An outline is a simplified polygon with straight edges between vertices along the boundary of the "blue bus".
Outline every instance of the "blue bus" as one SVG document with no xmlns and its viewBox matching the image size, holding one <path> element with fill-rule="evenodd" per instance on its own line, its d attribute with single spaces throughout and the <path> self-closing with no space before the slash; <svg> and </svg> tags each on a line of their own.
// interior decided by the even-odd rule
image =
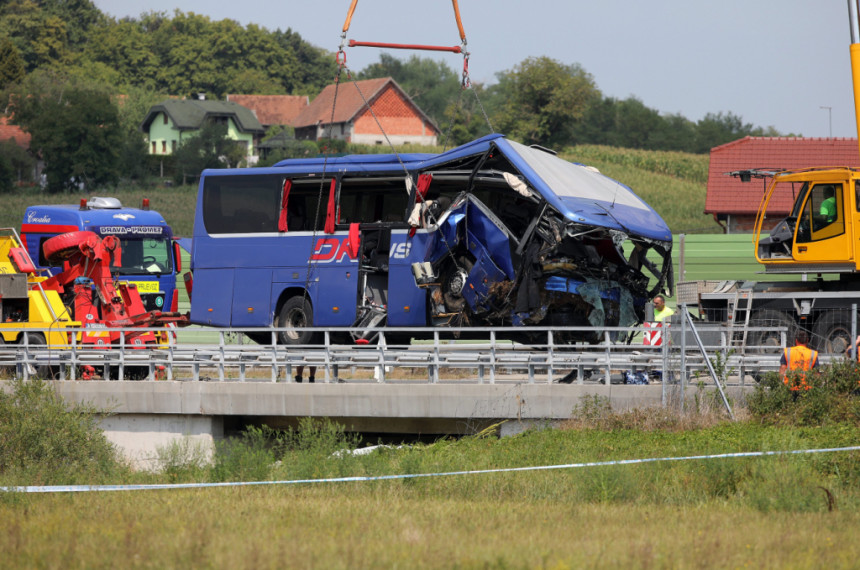
<svg viewBox="0 0 860 570">
<path fill-rule="evenodd" d="M 317 332 L 293 330 L 300 327 L 357 327 L 352 340 L 369 339 L 377 327 L 414 327 L 511 326 L 511 338 L 528 338 L 515 333 L 520 326 L 630 326 L 644 320 L 645 303 L 672 284 L 671 233 L 661 217 L 628 187 L 584 165 L 569 162 L 540 147 L 529 147 L 495 133 L 441 154 L 353 155 L 333 158 L 289 159 L 267 168 L 206 170 L 201 174 L 190 257 L 193 276 L 190 322 L 221 327 L 282 327 L 278 342 L 304 345 L 319 340 Z M 582 334 L 567 334 L 564 341 L 595 340 Z M 253 340 L 269 342 L 270 335 L 263 334 Z"/>
<path fill-rule="evenodd" d="M 143 199 L 142 208 L 124 207 L 118 199 L 110 197 L 93 197 L 89 199 L 82 199 L 78 205 L 38 205 L 28 207 L 25 211 L 21 228 L 21 235 L 24 246 L 39 269 L 44 269 L 52 275 L 62 272 L 63 268 L 53 266 L 47 261 L 42 247 L 45 241 L 58 235 L 79 231 L 91 231 L 102 237 L 113 235 L 120 239 L 121 255 L 121 265 L 112 266 L 111 271 L 121 281 L 127 281 L 135 284 L 147 311 L 155 310 L 176 312 L 178 307 L 178 292 L 176 288 L 176 275 L 181 270 L 178 244 L 174 242 L 171 228 L 160 213 L 149 209 L 149 199 Z"/>
</svg>

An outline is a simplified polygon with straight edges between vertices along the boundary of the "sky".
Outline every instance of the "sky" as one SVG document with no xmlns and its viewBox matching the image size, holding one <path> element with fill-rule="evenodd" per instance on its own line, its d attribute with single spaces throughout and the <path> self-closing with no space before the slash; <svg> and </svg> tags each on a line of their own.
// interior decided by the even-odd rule
<svg viewBox="0 0 860 570">
<path fill-rule="evenodd" d="M 730 112 L 755 126 L 772 126 L 782 133 L 816 137 L 857 137 L 849 56 L 850 32 L 846 0 L 563 0 L 458 0 L 470 58 L 469 70 L 473 82 L 493 83 L 498 72 L 510 70 L 529 57 L 547 56 L 564 64 L 578 64 L 591 75 L 603 95 L 624 99 L 632 95 L 663 114 L 680 114 L 696 122 L 708 113 Z M 351 0 L 137 0 L 93 0 L 104 13 L 118 18 L 137 17 L 143 12 L 192 12 L 218 20 L 229 18 L 245 25 L 253 23 L 271 30 L 289 28 L 314 45 L 336 52 Z M 360 41 L 454 46 L 461 44 L 451 2 L 445 0 L 359 0 L 346 38 Z M 348 68 L 356 72 L 379 59 L 381 49 L 362 47 L 345 48 Z M 404 59 L 413 54 L 442 60 L 459 73 L 462 68 L 462 55 L 388 50 L 393 56 Z"/>
</svg>

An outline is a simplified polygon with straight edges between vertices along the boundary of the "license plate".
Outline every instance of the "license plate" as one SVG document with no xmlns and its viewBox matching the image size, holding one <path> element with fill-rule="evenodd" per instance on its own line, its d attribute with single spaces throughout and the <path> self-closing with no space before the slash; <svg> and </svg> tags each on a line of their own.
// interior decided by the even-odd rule
<svg viewBox="0 0 860 570">
<path fill-rule="evenodd" d="M 158 281 L 134 281 L 129 283 L 136 285 L 139 293 L 160 293 L 160 286 Z"/>
</svg>

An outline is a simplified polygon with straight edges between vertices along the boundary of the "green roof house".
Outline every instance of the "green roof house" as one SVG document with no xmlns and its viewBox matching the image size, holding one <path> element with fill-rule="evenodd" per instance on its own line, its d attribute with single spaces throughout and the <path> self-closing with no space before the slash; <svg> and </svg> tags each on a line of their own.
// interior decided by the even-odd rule
<svg viewBox="0 0 860 570">
<path fill-rule="evenodd" d="M 189 137 L 194 136 L 205 124 L 213 122 L 225 124 L 228 130 L 228 137 L 239 142 L 246 147 L 250 164 L 256 163 L 255 145 L 265 132 L 252 110 L 230 101 L 188 100 L 169 99 L 151 107 L 140 127 L 143 132 L 147 134 L 149 142 L 149 153 L 156 155 L 171 155 Z"/>
</svg>

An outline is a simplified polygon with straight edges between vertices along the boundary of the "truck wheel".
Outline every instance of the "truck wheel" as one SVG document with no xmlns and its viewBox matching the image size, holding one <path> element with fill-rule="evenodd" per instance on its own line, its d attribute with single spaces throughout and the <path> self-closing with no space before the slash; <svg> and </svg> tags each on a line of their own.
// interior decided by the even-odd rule
<svg viewBox="0 0 860 570">
<path fill-rule="evenodd" d="M 43 243 L 43 252 L 47 261 L 53 264 L 58 264 L 70 258 L 76 253 L 80 251 L 80 245 L 93 237 L 97 237 L 94 232 L 86 231 L 77 231 L 61 234 L 50 238 Z"/>
<path fill-rule="evenodd" d="M 852 344 L 851 329 L 851 316 L 850 312 L 838 311 L 834 311 L 825 314 L 818 319 L 813 328 L 813 333 L 812 342 L 813 346 L 823 353 L 839 355 L 843 354 Z"/>
<path fill-rule="evenodd" d="M 54 379 L 54 371 L 50 365 L 27 365 L 30 366 L 31 374 L 33 376 L 40 379 Z M 29 347 L 33 347 L 33 349 L 38 350 L 48 345 L 45 336 L 41 333 L 27 333 L 27 338 L 26 340 Z M 21 338 L 21 344 L 23 345 L 25 339 Z"/>
<path fill-rule="evenodd" d="M 795 335 L 798 329 L 797 325 L 792 318 L 785 314 L 774 310 L 763 310 L 752 313 L 749 323 L 749 327 L 757 327 L 768 328 L 768 330 L 749 332 L 746 345 L 754 347 L 753 352 L 778 354 L 782 348 L 781 328 L 787 328 L 787 343 L 789 347 L 793 344 Z"/>
<path fill-rule="evenodd" d="M 278 333 L 278 342 L 285 345 L 296 345 L 311 344 L 315 342 L 317 335 L 312 331 L 300 331 L 294 330 L 294 328 L 313 327 L 313 311 L 309 302 L 302 296 L 295 296 L 288 299 L 280 310 L 278 321 L 278 327 L 288 329 Z"/>
<path fill-rule="evenodd" d="M 14 366 L 0 366 L 0 378 L 7 379 L 14 376 Z M 0 348 L 4 347 L 6 343 L 4 338 L 0 334 Z"/>
</svg>

